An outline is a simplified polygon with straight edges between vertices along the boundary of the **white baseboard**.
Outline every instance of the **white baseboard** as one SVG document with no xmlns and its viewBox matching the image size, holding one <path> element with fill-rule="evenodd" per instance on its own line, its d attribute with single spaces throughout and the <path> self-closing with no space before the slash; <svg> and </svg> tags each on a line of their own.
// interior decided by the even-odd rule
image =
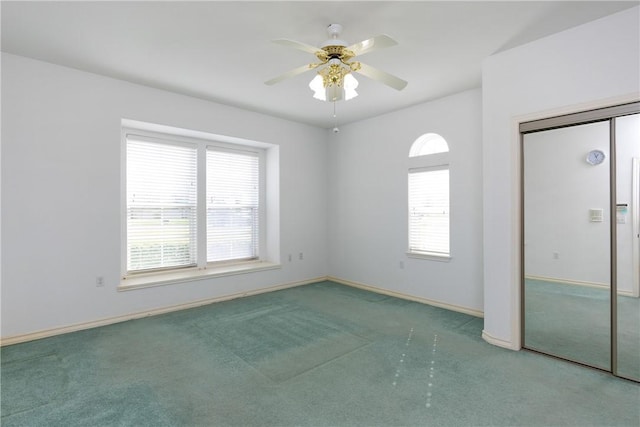
<svg viewBox="0 0 640 427">
<path fill-rule="evenodd" d="M 526 275 L 525 279 L 542 281 L 556 283 L 560 283 L 569 285 L 573 285 L 589 287 L 598 288 L 609 288 L 609 285 L 606 283 L 595 282 L 583 281 L 568 279 L 552 277 L 541 276 L 531 275 Z"/>
<path fill-rule="evenodd" d="M 237 293 L 199 300 L 191 302 L 144 311 L 87 322 L 80 323 L 24 334 L 4 338 L 0 338 L 0 347 L 54 336 L 89 329 L 109 325 L 126 321 L 188 309 L 234 299 L 271 292 L 314 283 L 319 281 L 328 280 L 325 276 L 317 278 L 294 282 Z"/>
<path fill-rule="evenodd" d="M 500 339 L 493 336 L 484 330 L 482 332 L 482 338 L 488 343 L 500 347 L 511 350 L 520 350 L 513 342 Z"/>
<path fill-rule="evenodd" d="M 544 281 L 548 282 L 565 284 L 569 285 L 580 286 L 602 289 L 609 289 L 610 287 L 608 283 L 593 282 L 573 280 L 560 278 L 526 275 L 525 279 Z M 618 295 L 629 296 L 634 296 L 632 291 L 628 290 L 618 290 L 617 293 Z"/>
<path fill-rule="evenodd" d="M 376 293 L 421 303 L 433 306 L 482 318 L 484 315 L 483 311 L 469 308 L 434 300 L 401 293 L 353 281 L 330 276 L 328 276 L 327 280 L 369 291 Z"/>
</svg>

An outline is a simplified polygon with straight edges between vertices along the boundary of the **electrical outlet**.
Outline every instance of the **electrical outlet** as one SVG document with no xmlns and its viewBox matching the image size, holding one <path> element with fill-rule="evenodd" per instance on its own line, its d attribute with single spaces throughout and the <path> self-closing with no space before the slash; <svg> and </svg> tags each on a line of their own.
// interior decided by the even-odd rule
<svg viewBox="0 0 640 427">
<path fill-rule="evenodd" d="M 303 252 L 300 252 L 299 255 L 299 260 L 303 260 Z"/>
<path fill-rule="evenodd" d="M 104 285 L 104 278 L 101 276 L 97 276 L 95 281 L 96 285 L 96 287 L 103 287 Z"/>
<path fill-rule="evenodd" d="M 291 262 L 292 260 L 292 254 L 289 254 L 288 257 L 288 261 Z"/>
<path fill-rule="evenodd" d="M 553 259 L 559 259 L 559 252 L 553 252 Z"/>
</svg>

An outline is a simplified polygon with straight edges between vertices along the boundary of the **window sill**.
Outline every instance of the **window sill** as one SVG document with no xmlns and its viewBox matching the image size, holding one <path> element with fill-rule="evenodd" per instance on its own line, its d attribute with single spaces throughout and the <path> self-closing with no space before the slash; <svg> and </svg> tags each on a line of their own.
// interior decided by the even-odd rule
<svg viewBox="0 0 640 427">
<path fill-rule="evenodd" d="M 452 259 L 450 255 L 444 255 L 425 253 L 407 252 L 407 256 L 410 258 L 430 260 L 435 261 L 444 262 L 448 262 Z"/>
<path fill-rule="evenodd" d="M 176 271 L 144 274 L 127 276 L 122 279 L 117 289 L 119 291 L 126 291 L 144 288 L 176 284 L 205 279 L 269 270 L 282 268 L 280 264 L 271 262 L 264 262 L 258 261 L 256 262 L 236 264 L 212 268 L 180 270 Z"/>
</svg>

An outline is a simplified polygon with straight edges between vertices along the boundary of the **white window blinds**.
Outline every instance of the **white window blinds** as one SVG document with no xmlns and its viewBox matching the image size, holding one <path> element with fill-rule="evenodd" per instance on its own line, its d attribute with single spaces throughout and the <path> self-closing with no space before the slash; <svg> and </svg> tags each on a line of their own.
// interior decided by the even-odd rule
<svg viewBox="0 0 640 427">
<path fill-rule="evenodd" d="M 207 167 L 206 191 L 207 243 L 207 262 L 213 262 L 254 259 L 258 259 L 260 210 L 259 201 L 259 158 L 257 153 L 222 149 L 208 146 L 206 159 Z"/>
<path fill-rule="evenodd" d="M 151 141 L 143 137 L 127 135 L 126 159 L 127 271 L 132 272 L 191 266 L 196 264 L 196 248 L 197 216 L 196 209 L 197 195 L 196 150 L 195 146 Z"/>
<path fill-rule="evenodd" d="M 449 245 L 449 167 L 439 168 L 413 169 L 409 171 L 409 251 L 415 253 L 442 255 L 449 255 L 450 250 Z"/>
</svg>

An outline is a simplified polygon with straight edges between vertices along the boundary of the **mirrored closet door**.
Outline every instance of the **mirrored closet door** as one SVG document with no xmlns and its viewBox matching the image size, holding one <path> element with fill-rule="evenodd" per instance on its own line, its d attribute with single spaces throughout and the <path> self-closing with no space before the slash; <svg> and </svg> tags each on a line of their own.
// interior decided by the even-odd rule
<svg viewBox="0 0 640 427">
<path fill-rule="evenodd" d="M 616 218 L 617 240 L 616 246 L 617 262 L 617 350 L 616 373 L 620 376 L 640 380 L 640 113 L 615 118 L 616 164 Z"/>
<path fill-rule="evenodd" d="M 640 265 L 640 236 L 638 218 L 638 165 L 640 154 L 640 103 L 615 107 L 521 124 L 522 160 L 522 331 L 524 348 L 611 372 L 630 379 L 640 380 Z"/>
</svg>

